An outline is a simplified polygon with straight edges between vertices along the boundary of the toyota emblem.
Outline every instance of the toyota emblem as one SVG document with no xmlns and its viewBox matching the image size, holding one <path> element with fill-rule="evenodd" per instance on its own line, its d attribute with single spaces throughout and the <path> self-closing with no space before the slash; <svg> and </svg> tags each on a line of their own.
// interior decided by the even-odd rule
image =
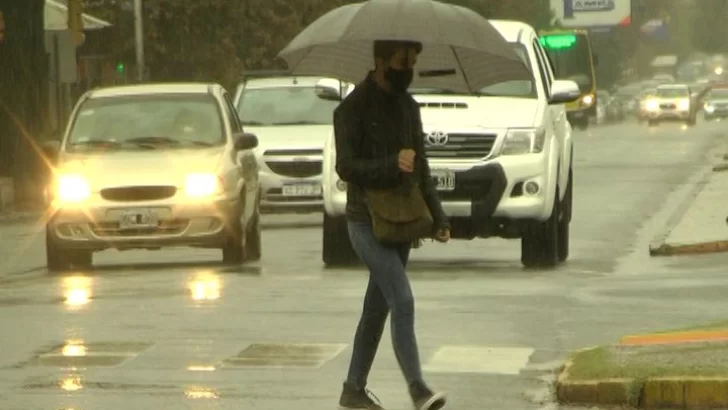
<svg viewBox="0 0 728 410">
<path fill-rule="evenodd" d="M 447 133 L 440 131 L 435 131 L 428 133 L 425 137 L 428 146 L 443 146 L 447 144 L 449 137 Z"/>
</svg>

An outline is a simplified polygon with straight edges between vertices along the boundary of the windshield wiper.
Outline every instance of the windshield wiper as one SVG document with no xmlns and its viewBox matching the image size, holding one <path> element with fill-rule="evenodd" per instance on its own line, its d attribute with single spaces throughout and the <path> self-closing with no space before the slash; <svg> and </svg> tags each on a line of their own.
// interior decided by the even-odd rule
<svg viewBox="0 0 728 410">
<path fill-rule="evenodd" d="M 177 140 L 172 138 L 160 136 L 148 136 L 144 137 L 139 137 L 128 139 L 123 142 L 133 144 L 172 144 L 177 145 L 181 143 Z"/>
<path fill-rule="evenodd" d="M 216 145 L 212 143 L 211 142 L 198 140 L 193 140 L 195 141 L 185 141 L 185 143 L 189 145 L 193 145 L 203 147 L 210 147 Z"/>
<path fill-rule="evenodd" d="M 275 122 L 270 124 L 270 125 L 274 126 L 278 126 L 299 125 L 325 125 L 321 123 L 313 121 L 294 121 L 290 122 Z"/>
<path fill-rule="evenodd" d="M 104 140 L 87 140 L 83 141 L 79 141 L 75 142 L 69 144 L 69 147 L 73 147 L 73 148 L 77 147 L 98 148 L 112 148 L 120 147 L 122 144 L 116 141 Z"/>
</svg>

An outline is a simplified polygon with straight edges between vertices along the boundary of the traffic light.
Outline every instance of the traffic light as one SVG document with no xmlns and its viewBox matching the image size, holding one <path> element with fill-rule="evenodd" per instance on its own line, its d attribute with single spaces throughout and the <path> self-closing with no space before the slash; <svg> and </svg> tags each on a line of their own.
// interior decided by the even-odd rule
<svg viewBox="0 0 728 410">
<path fill-rule="evenodd" d="M 85 35 L 84 37 L 83 16 L 82 18 L 83 8 L 82 0 L 68 0 L 68 7 L 67 11 L 68 13 L 67 22 L 69 31 L 72 33 L 76 45 L 81 45 L 84 41 Z"/>
<path fill-rule="evenodd" d="M 119 74 L 123 75 L 125 71 L 125 65 L 123 62 L 119 62 L 116 66 L 116 72 Z"/>
</svg>

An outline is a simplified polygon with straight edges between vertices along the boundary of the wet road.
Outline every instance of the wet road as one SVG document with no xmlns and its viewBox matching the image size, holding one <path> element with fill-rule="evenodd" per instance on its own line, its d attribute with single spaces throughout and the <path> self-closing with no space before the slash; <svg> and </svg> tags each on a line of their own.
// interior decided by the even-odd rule
<svg viewBox="0 0 728 410">
<path fill-rule="evenodd" d="M 320 261 L 320 216 L 267 216 L 262 262 L 232 269 L 217 265 L 218 252 L 181 250 L 98 254 L 96 270 L 51 277 L 44 269 L 43 235 L 31 224 L 0 226 L 0 409 L 67 409 L 334 409 L 348 361 L 351 338 L 359 313 L 366 278 L 362 271 L 324 269 Z M 572 349 L 615 340 L 623 334 L 720 318 L 728 281 L 722 273 L 728 257 L 722 255 L 675 259 L 648 259 L 647 243 L 661 230 L 690 182 L 702 170 L 712 149 L 725 142 L 726 125 L 701 123 L 691 130 L 671 125 L 653 129 L 632 124 L 599 127 L 576 135 L 575 196 L 571 260 L 557 270 L 540 272 L 521 270 L 518 241 L 492 240 L 429 245 L 413 254 L 412 276 L 417 302 L 419 344 L 428 380 L 433 386 L 450 392 L 452 408 L 461 410 L 553 408 L 550 390 L 554 370 Z M 411 409 L 390 343 L 383 343 L 369 385 L 389 409 Z"/>
</svg>

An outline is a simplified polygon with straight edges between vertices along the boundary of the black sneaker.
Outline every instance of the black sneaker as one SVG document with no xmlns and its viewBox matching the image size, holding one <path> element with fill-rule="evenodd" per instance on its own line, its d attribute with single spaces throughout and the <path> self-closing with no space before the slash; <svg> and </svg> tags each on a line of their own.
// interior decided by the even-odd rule
<svg viewBox="0 0 728 410">
<path fill-rule="evenodd" d="M 438 410 L 443 408 L 447 402 L 445 393 L 437 393 L 432 391 L 425 385 L 421 383 L 415 383 L 410 388 L 410 393 L 415 406 L 416 410 Z"/>
<path fill-rule="evenodd" d="M 342 393 L 339 402 L 339 410 L 385 410 L 379 403 L 378 399 L 375 395 L 365 388 L 358 388 L 347 383 L 344 383 Z"/>
</svg>

